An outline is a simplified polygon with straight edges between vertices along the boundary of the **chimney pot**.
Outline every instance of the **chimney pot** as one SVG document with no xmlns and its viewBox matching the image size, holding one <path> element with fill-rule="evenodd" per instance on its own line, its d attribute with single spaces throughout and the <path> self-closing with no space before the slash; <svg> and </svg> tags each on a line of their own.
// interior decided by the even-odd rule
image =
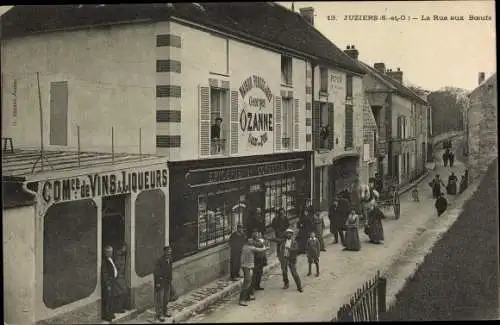
<svg viewBox="0 0 500 325">
<path fill-rule="evenodd" d="M 478 85 L 480 85 L 484 82 L 485 78 L 485 72 L 479 72 L 478 79 Z"/>
<path fill-rule="evenodd" d="M 355 46 L 353 45 L 350 46 L 352 47 L 350 48 L 355 49 Z"/>
<path fill-rule="evenodd" d="M 350 45 L 347 45 L 347 49 L 350 49 Z"/>
<path fill-rule="evenodd" d="M 314 8 L 312 7 L 308 7 L 304 8 L 300 8 L 300 14 L 307 22 L 313 26 L 314 26 Z"/>
<path fill-rule="evenodd" d="M 400 71 L 400 68 L 398 66 L 397 71 Z"/>
<path fill-rule="evenodd" d="M 385 63 L 381 62 L 377 63 L 375 63 L 374 66 L 374 70 L 375 68 L 378 72 L 385 73 L 386 67 L 385 68 Z"/>
</svg>

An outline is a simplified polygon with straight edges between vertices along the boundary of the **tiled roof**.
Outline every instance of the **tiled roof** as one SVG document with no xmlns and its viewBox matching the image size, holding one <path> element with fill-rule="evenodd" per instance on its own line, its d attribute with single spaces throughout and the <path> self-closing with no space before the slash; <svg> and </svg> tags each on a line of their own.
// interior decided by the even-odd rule
<svg viewBox="0 0 500 325">
<path fill-rule="evenodd" d="M 493 74 L 488 78 L 483 81 L 480 85 L 470 92 L 467 96 L 470 97 L 474 95 L 477 91 L 485 86 L 485 85 L 490 84 L 496 82 L 496 72 Z"/>
<path fill-rule="evenodd" d="M 2 179 L 15 179 L 19 181 L 27 180 L 31 175 L 36 175 L 45 172 L 51 172 L 66 171 L 78 169 L 133 162 L 145 162 L 158 160 L 159 157 L 148 155 L 139 155 L 115 153 L 113 158 L 111 153 L 80 152 L 80 163 L 78 160 L 78 153 L 70 151 L 48 151 L 44 153 L 44 170 L 42 171 L 39 159 L 40 155 L 40 151 L 28 150 L 17 150 L 13 153 L 5 152 L 2 153 Z"/>
<path fill-rule="evenodd" d="M 61 29 L 80 28 L 87 26 L 112 24 L 138 21 L 160 21 L 167 20 L 172 16 L 230 33 L 245 38 L 278 48 L 283 47 L 304 53 L 325 63 L 357 73 L 364 74 L 364 70 L 353 60 L 302 18 L 299 13 L 295 13 L 280 5 L 268 2 L 246 2 L 208 3 L 197 4 L 189 3 L 165 3 L 114 5 L 46 5 L 16 6 L 2 16 L 2 37 L 6 38 L 23 36 L 39 32 Z"/>
<path fill-rule="evenodd" d="M 405 86 L 401 83 L 389 76 L 383 73 L 380 73 L 379 71 L 365 63 L 358 61 L 359 65 L 367 72 L 373 75 L 383 83 L 391 89 L 394 90 L 401 95 L 408 98 L 419 101 L 421 103 L 427 105 L 427 102 L 420 96 Z"/>
</svg>

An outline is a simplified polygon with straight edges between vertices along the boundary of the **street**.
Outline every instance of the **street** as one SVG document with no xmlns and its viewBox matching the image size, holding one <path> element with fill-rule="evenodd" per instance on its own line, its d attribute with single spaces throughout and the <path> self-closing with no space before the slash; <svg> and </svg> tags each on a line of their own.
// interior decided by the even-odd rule
<svg viewBox="0 0 500 325">
<path fill-rule="evenodd" d="M 369 278 L 379 270 L 383 273 L 405 248 L 412 238 L 430 218 L 436 218 L 436 213 L 430 189 L 428 183 L 436 173 L 432 173 L 418 185 L 421 202 L 414 202 L 410 200 L 409 191 L 401 196 L 401 217 L 398 221 L 390 218 L 384 220 L 385 243 L 381 245 L 375 245 L 368 243 L 368 238 L 361 229 L 360 234 L 363 248 L 358 252 L 343 251 L 342 246 L 328 243 L 327 252 L 322 252 L 320 259 L 320 277 L 307 277 L 307 261 L 305 256 L 299 257 L 298 270 L 303 282 L 304 292 L 299 294 L 292 282 L 288 290 L 282 290 L 283 285 L 279 268 L 274 270 L 263 283 L 265 290 L 257 293 L 255 301 L 250 302 L 247 307 L 238 306 L 236 296 L 204 313 L 190 318 L 189 322 L 205 323 L 220 322 L 251 322 L 328 321 L 334 316 L 338 308 Z M 451 169 L 443 167 L 442 162 L 438 162 L 435 172 L 439 173 L 442 179 L 446 181 Z M 465 169 L 459 161 L 452 169 L 459 177 Z M 448 198 L 449 202 L 453 202 L 453 198 Z"/>
</svg>

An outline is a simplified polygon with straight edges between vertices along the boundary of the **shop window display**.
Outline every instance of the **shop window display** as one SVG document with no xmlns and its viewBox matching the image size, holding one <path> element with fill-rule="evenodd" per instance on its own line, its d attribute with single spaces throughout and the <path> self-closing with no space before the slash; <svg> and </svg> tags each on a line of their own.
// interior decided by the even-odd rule
<svg viewBox="0 0 500 325">
<path fill-rule="evenodd" d="M 265 183 L 265 209 L 264 207 L 265 215 L 265 221 L 266 227 L 270 226 L 271 222 L 279 208 L 283 208 L 288 219 L 292 220 L 296 218 L 296 182 L 295 177 L 290 177 L 288 178 L 269 181 Z"/>
</svg>

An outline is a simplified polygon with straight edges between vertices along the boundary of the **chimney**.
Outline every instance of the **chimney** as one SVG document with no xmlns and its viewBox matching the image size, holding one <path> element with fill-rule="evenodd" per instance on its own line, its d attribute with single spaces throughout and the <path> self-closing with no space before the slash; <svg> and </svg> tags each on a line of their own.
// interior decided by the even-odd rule
<svg viewBox="0 0 500 325">
<path fill-rule="evenodd" d="M 350 57 L 355 60 L 358 60 L 359 52 L 355 47 L 354 45 L 349 46 L 348 44 L 346 50 L 344 50 L 344 53 L 348 55 Z"/>
<path fill-rule="evenodd" d="M 374 67 L 377 71 L 381 73 L 385 73 L 386 68 L 385 67 L 385 63 L 376 63 L 375 62 Z"/>
<path fill-rule="evenodd" d="M 478 79 L 478 85 L 480 85 L 484 82 L 485 78 L 485 72 L 479 72 Z"/>
<path fill-rule="evenodd" d="M 392 71 L 392 69 L 387 72 L 387 75 L 396 80 L 400 83 L 402 84 L 403 82 L 403 72 L 399 69 L 401 68 L 397 68 L 397 71 Z"/>
<path fill-rule="evenodd" d="M 314 26 L 314 8 L 312 7 L 308 7 L 304 8 L 300 8 L 300 14 L 307 22 L 313 26 Z"/>
</svg>

